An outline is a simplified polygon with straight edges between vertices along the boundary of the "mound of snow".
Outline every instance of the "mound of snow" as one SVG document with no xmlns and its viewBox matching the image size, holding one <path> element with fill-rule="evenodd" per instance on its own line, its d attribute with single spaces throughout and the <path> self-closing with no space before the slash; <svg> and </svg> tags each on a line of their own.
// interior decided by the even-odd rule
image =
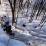
<svg viewBox="0 0 46 46">
<path fill-rule="evenodd" d="M 46 46 L 45 44 L 39 44 L 41 45 L 37 45 L 40 46 Z"/>
<path fill-rule="evenodd" d="M 28 46 L 24 44 L 24 43 L 17 40 L 10 39 L 8 46 Z"/>
<path fill-rule="evenodd" d="M 4 44 L 0 42 L 0 46 L 6 46 Z"/>
<path fill-rule="evenodd" d="M 0 46 L 7 46 L 8 43 L 8 46 L 28 46 L 22 42 L 17 40 L 18 40 L 10 39 L 10 37 L 8 35 L 6 35 L 6 33 L 3 30 L 0 25 Z M 10 40 L 9 39 L 10 39 Z M 8 41 L 9 41 L 9 42 Z"/>
</svg>

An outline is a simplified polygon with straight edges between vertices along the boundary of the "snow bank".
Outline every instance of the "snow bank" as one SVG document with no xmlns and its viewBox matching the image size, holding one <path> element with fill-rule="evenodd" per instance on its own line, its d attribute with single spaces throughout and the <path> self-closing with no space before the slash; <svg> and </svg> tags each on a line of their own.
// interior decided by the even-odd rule
<svg viewBox="0 0 46 46">
<path fill-rule="evenodd" d="M 10 39 L 12 40 L 9 41 L 9 45 L 7 46 L 26 46 L 24 43 L 17 40 Z"/>
<path fill-rule="evenodd" d="M 6 46 L 4 44 L 0 42 L 0 46 Z"/>
<path fill-rule="evenodd" d="M 28 46 L 23 43 L 24 42 L 18 41 L 18 40 L 10 39 L 10 37 L 8 35 L 6 35 L 6 33 L 3 30 L 0 25 L 0 46 L 7 46 L 8 43 L 8 46 Z M 10 39 L 10 40 L 9 39 Z M 9 42 L 8 41 L 9 41 Z"/>
</svg>

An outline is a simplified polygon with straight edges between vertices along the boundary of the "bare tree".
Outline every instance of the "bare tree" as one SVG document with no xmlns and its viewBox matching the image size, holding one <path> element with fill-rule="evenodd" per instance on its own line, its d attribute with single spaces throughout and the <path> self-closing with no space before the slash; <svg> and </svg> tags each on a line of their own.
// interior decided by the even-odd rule
<svg viewBox="0 0 46 46">
<path fill-rule="evenodd" d="M 12 26 L 15 21 L 15 14 L 16 10 L 15 12 L 16 8 L 15 8 L 17 4 L 16 5 L 17 0 L 7 0 L 9 1 L 12 13 Z M 19 6 L 18 6 L 20 10 L 22 9 L 23 1 L 24 0 L 18 0 L 19 4 Z"/>
<path fill-rule="evenodd" d="M 19 0 L 19 9 L 22 9 L 23 4 L 23 0 Z"/>
<path fill-rule="evenodd" d="M 36 0 L 35 4 L 34 5 L 33 10 L 36 15 L 36 20 L 37 18 L 40 14 L 42 11 L 42 9 L 44 5 L 43 3 L 45 2 L 42 0 Z M 36 13 L 37 11 L 37 15 Z M 39 6 L 39 7 L 38 8 L 38 6 Z"/>
<path fill-rule="evenodd" d="M 12 26 L 15 21 L 14 18 L 15 15 L 14 14 L 15 10 L 16 0 L 15 0 L 12 2 L 11 3 L 12 0 L 7 0 L 9 1 L 12 13 Z"/>
<path fill-rule="evenodd" d="M 0 0 L 0 4 L 1 4 L 1 0 Z"/>
<path fill-rule="evenodd" d="M 36 0 L 35 4 L 34 4 L 34 6 L 33 6 L 33 13 L 36 14 L 36 20 L 38 16 L 40 16 L 41 13 L 42 11 L 44 14 L 39 25 L 38 26 L 40 26 L 41 24 L 43 25 L 41 26 L 41 29 L 43 26 L 45 22 L 45 18 L 46 18 L 45 12 L 46 12 L 46 1 L 45 0 Z M 31 20 L 33 20 L 33 18 L 35 15 L 33 16 L 33 15 L 30 15 L 33 16 L 33 17 L 31 17 Z M 35 29 L 37 26 L 35 26 Z M 39 6 L 39 7 L 38 7 Z M 37 13 L 36 13 L 37 12 Z M 44 15 L 45 15 L 45 16 Z M 43 23 L 43 24 L 42 24 Z"/>
</svg>

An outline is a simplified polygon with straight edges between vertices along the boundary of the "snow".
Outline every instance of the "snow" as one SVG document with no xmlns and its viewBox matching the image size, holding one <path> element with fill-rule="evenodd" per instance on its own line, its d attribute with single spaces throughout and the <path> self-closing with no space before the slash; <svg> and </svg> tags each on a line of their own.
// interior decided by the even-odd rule
<svg viewBox="0 0 46 46">
<path fill-rule="evenodd" d="M 37 27 L 36 29 L 34 27 L 37 26 L 40 23 L 41 20 L 41 18 L 43 14 L 42 13 L 40 17 L 38 17 L 39 19 L 38 19 L 37 20 L 34 18 L 34 19 L 32 23 L 29 23 L 30 15 L 32 12 L 31 9 L 29 9 L 29 13 L 28 13 L 29 16 L 26 17 L 25 14 L 26 14 L 26 10 L 24 9 L 24 14 L 23 15 L 21 14 L 22 13 L 22 11 L 20 11 L 20 14 L 18 15 L 18 22 L 17 22 L 17 27 L 18 27 L 20 28 L 23 29 L 23 30 L 20 30 L 20 29 L 15 29 L 15 27 L 14 27 L 16 25 L 12 26 L 12 29 L 13 31 L 17 31 L 18 33 L 17 35 L 18 35 L 18 37 L 20 36 L 21 37 L 22 36 L 23 39 L 26 38 L 27 41 L 30 42 L 31 45 L 30 46 L 32 45 L 32 46 L 35 46 L 35 43 L 37 46 L 45 46 L 46 45 L 46 38 L 45 37 L 46 37 L 46 22 L 42 28 L 42 29 L 40 29 L 40 26 Z M 0 14 L 1 16 L 6 15 L 6 16 L 9 15 L 10 23 L 12 18 L 12 13 L 11 12 L 10 6 L 6 6 L 7 3 L 5 5 L 5 1 L 4 1 L 0 10 L 1 13 Z M 2 30 L 2 28 L 0 27 L 0 40 L 1 42 L 0 42 L 0 46 L 6 46 L 8 42 L 9 39 L 9 36 L 5 34 L 5 32 Z M 8 46 L 15 46 L 16 45 L 16 46 L 19 46 L 20 45 L 20 46 L 26 46 L 24 43 L 17 40 L 14 40 L 14 39 L 10 39 Z M 26 27 L 24 27 L 21 25 L 26 24 Z M 35 0 L 32 0 L 33 3 L 32 4 L 32 6 Z M 24 1 L 24 4 L 26 0 Z M 7 14 L 8 12 L 9 14 Z M 29 32 L 31 33 L 29 34 Z M 25 35 L 25 37 L 23 37 Z M 27 40 L 27 38 L 29 39 Z M 27 37 L 27 36 L 29 36 Z M 24 31 L 23 31 L 24 30 Z M 21 34 L 21 35 L 20 35 Z M 33 43 L 34 42 L 34 43 Z M 22 45 L 21 45 L 22 44 Z"/>
<path fill-rule="evenodd" d="M 0 46 L 6 46 L 4 44 L 0 42 Z"/>
<path fill-rule="evenodd" d="M 46 45 L 42 44 L 40 45 L 37 46 L 46 46 Z"/>
<path fill-rule="evenodd" d="M 28 46 L 22 42 L 17 40 L 18 40 L 10 39 L 10 37 L 8 35 L 6 35 L 6 33 L 3 30 L 0 24 L 0 46 L 7 46 L 7 44 L 8 44 L 8 46 Z M 9 43 L 8 43 L 9 40 Z M 9 39 L 10 39 L 10 40 Z"/>
<path fill-rule="evenodd" d="M 11 39 L 9 42 L 9 45 L 7 46 L 26 46 L 24 43 L 16 40 Z"/>
</svg>

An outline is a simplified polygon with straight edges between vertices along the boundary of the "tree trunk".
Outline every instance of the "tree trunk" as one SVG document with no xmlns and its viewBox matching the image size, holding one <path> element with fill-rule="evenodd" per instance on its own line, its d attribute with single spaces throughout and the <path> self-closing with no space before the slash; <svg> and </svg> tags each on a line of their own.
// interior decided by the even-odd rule
<svg viewBox="0 0 46 46">
<path fill-rule="evenodd" d="M 10 0 L 8 0 L 10 4 L 11 10 L 12 11 L 12 26 L 15 21 L 15 18 L 14 17 L 15 15 L 14 15 L 14 12 L 15 12 L 15 3 L 16 3 L 16 0 L 14 0 L 13 4 L 12 3 Z M 14 5 L 12 6 L 12 5 Z"/>
<path fill-rule="evenodd" d="M 1 0 L 0 0 L 0 4 L 1 4 Z"/>
</svg>

